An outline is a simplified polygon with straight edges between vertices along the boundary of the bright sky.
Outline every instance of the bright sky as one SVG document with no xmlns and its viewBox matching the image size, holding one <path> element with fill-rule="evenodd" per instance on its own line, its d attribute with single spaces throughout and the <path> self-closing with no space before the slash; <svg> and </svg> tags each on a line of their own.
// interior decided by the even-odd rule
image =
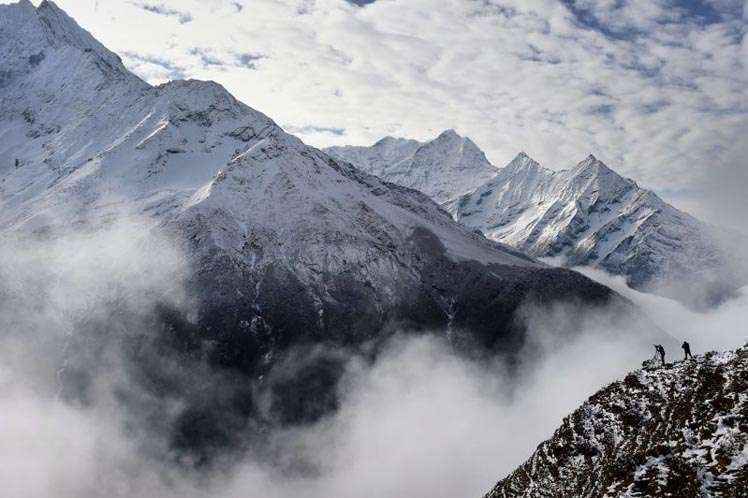
<svg viewBox="0 0 748 498">
<path fill-rule="evenodd" d="M 607 0 L 57 0 L 58 4 L 113 51 L 120 54 L 129 68 L 153 84 L 181 77 L 218 80 L 243 102 L 269 115 L 285 128 L 313 145 L 369 144 L 388 134 L 429 140 L 448 127 L 472 138 L 499 167 L 523 150 L 549 168 L 567 168 L 592 153 L 618 171 L 655 190 L 682 207 L 715 221 L 739 225 L 748 214 L 748 162 L 748 37 L 744 36 L 748 13 L 748 0 Z"/>
</svg>

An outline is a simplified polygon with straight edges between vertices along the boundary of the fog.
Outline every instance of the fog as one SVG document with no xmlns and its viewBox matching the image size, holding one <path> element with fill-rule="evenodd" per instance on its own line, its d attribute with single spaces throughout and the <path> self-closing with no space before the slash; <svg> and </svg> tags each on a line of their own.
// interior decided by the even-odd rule
<svg viewBox="0 0 748 498">
<path fill-rule="evenodd" d="M 738 290 L 733 298 L 706 312 L 693 311 L 677 301 L 655 295 L 636 291 L 627 286 L 624 277 L 610 275 L 600 270 L 589 268 L 574 268 L 578 271 L 595 280 L 608 286 L 631 300 L 658 325 L 675 338 L 689 341 L 693 354 L 714 350 L 734 349 L 748 343 L 748 286 Z M 678 359 L 682 351 L 672 352 Z"/>
<path fill-rule="evenodd" d="M 604 310 L 587 313 L 578 337 L 563 341 L 555 333 L 571 312 L 562 305 L 550 308 L 528 307 L 520 313 L 529 326 L 529 343 L 518 364 L 469 360 L 455 355 L 439 330 L 430 335 L 398 335 L 374 363 L 351 354 L 340 387 L 341 409 L 314 425 L 274 431 L 269 440 L 279 458 L 267 461 L 250 452 L 206 474 L 171 466 L 162 456 L 158 422 L 148 431 L 133 425 L 132 408 L 125 409 L 116 393 L 131 387 L 131 376 L 115 348 L 105 348 L 92 355 L 93 394 L 84 401 L 66 398 L 60 388 L 60 372 L 82 324 L 100 318 L 108 321 L 111 308 L 144 310 L 157 300 L 186 311 L 191 308 L 183 286 L 187 265 L 176 245 L 134 220 L 91 234 L 78 233 L 51 239 L 4 239 L 0 248 L 0 478 L 6 497 L 87 498 L 108 496 L 253 498 L 320 497 L 478 497 L 528 457 L 584 399 L 652 355 L 646 340 L 613 323 Z M 677 340 L 688 338 L 696 351 L 735 347 L 745 342 L 746 293 L 709 314 L 696 314 L 671 301 L 628 290 L 622 280 L 601 273 L 582 270 L 625 294 Z M 180 406 L 145 398 L 165 421 Z M 117 335 L 120 321 L 114 320 L 112 333 Z"/>
</svg>

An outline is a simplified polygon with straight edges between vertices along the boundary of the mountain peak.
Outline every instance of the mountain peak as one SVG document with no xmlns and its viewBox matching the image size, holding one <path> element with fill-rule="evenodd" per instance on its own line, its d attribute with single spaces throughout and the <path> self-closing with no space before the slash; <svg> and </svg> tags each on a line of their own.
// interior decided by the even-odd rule
<svg viewBox="0 0 748 498">
<path fill-rule="evenodd" d="M 67 25 L 73 28 L 77 31 L 83 31 L 87 33 L 81 26 L 61 8 L 56 3 L 51 0 L 43 0 L 36 8 L 37 13 L 41 16 L 43 16 L 50 20 L 54 20 L 61 24 Z"/>
<path fill-rule="evenodd" d="M 353 164 L 360 169 L 380 177 L 390 182 L 421 191 L 440 203 L 448 201 L 474 189 L 497 174 L 498 170 L 490 163 L 481 149 L 471 140 L 458 134 L 454 129 L 447 129 L 430 141 L 422 142 L 408 139 L 388 137 L 383 138 L 370 147 L 338 147 L 327 149 L 334 155 Z"/>
<path fill-rule="evenodd" d="M 396 144 L 402 144 L 412 142 L 416 142 L 413 140 L 389 135 L 384 137 L 383 137 L 373 144 L 372 147 L 381 147 L 390 146 Z"/>
<path fill-rule="evenodd" d="M 111 53 L 73 19 L 69 16 L 53 2 L 48 0 L 44 0 L 35 10 L 49 35 L 54 41 L 74 46 L 83 50 L 94 51 L 101 55 L 118 58 Z"/>
<path fill-rule="evenodd" d="M 381 138 L 374 143 L 373 146 L 386 145 L 384 144 L 390 143 L 397 140 L 397 138 L 390 135 L 388 135 Z"/>
<path fill-rule="evenodd" d="M 79 67 L 76 59 L 94 66 L 109 79 L 124 79 L 144 83 L 124 67 L 120 58 L 108 50 L 52 1 L 44 0 L 37 8 L 28 0 L 21 0 L 17 3 L 8 5 L 0 5 L 0 58 L 7 74 L 12 77 L 27 74 L 42 62 L 51 60 L 60 67 L 55 73 L 60 78 L 67 77 L 61 74 L 66 68 L 72 71 L 74 67 Z M 81 79 L 89 77 L 81 75 Z"/>
<path fill-rule="evenodd" d="M 60 12 L 64 11 L 58 7 L 53 1 L 49 0 L 43 0 L 39 5 L 38 9 L 50 9 L 55 10 Z"/>
<path fill-rule="evenodd" d="M 513 174 L 520 171 L 525 170 L 537 170 L 541 168 L 540 164 L 529 156 L 523 150 L 509 163 L 504 167 L 503 171 L 509 172 Z"/>
<path fill-rule="evenodd" d="M 606 166 L 592 154 L 589 154 L 585 159 L 581 161 L 577 164 L 577 168 L 581 169 L 593 166 Z"/>
<path fill-rule="evenodd" d="M 27 9 L 35 10 L 36 8 L 30 0 L 19 0 L 17 4 L 16 3 L 16 7 L 20 8 Z M 13 6 L 12 3 L 11 6 Z"/>
<path fill-rule="evenodd" d="M 449 141 L 458 140 L 462 140 L 463 138 L 462 136 L 458 134 L 455 130 L 450 128 L 442 132 L 436 139 L 437 140 L 451 140 Z"/>
<path fill-rule="evenodd" d="M 535 162 L 526 152 L 522 151 L 520 151 L 511 162 L 520 162 L 524 163 L 531 162 Z"/>
<path fill-rule="evenodd" d="M 601 161 L 591 154 L 590 154 L 571 171 L 576 175 L 583 175 L 585 176 L 590 175 L 595 176 L 608 175 L 623 178 Z"/>
</svg>

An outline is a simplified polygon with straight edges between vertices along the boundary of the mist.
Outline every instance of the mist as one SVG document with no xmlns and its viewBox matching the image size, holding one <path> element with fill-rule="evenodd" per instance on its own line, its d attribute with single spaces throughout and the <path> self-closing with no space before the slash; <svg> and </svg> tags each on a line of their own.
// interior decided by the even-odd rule
<svg viewBox="0 0 748 498">
<path fill-rule="evenodd" d="M 162 430 L 182 408 L 179 399 L 158 399 L 138 385 L 119 348 L 96 349 L 77 366 L 90 368 L 83 397 L 66 396 L 59 380 L 69 360 L 69 349 L 85 342 L 86 336 L 76 337 L 90 322 L 105 321 L 113 336 L 148 327 L 146 320 L 112 319 L 112 308 L 146 314 L 156 301 L 190 313 L 190 301 L 184 285 L 190 266 L 172 240 L 134 220 L 91 233 L 78 232 L 54 238 L 7 238 L 0 245 L 0 476 L 6 497 L 87 498 L 106 496 L 257 498 L 316 497 L 432 497 L 479 496 L 526 459 L 584 399 L 652 356 L 648 339 L 612 320 L 606 310 L 588 311 L 575 338 L 562 340 L 556 332 L 579 311 L 565 306 L 526 306 L 519 315 L 528 324 L 529 340 L 518 361 L 510 365 L 501 360 L 471 360 L 454 353 L 443 330 L 421 335 L 397 334 L 374 361 L 346 351 L 345 373 L 339 384 L 340 404 L 338 411 L 313 424 L 272 430 L 262 452 L 229 453 L 220 465 L 205 471 L 172 465 Z M 746 341 L 740 325 L 748 309 L 746 292 L 707 315 L 694 313 L 672 301 L 629 290 L 621 280 L 596 271 L 582 270 L 627 296 L 677 341 L 686 337 L 697 351 L 735 347 Z M 193 366 L 208 389 L 218 390 L 222 378 L 197 361 Z"/>
<path fill-rule="evenodd" d="M 637 291 L 627 286 L 624 277 L 611 275 L 603 271 L 587 267 L 574 269 L 611 288 L 632 301 L 656 324 L 665 330 L 677 340 L 687 340 L 691 345 L 692 351 L 701 353 L 714 350 L 726 350 L 738 348 L 748 342 L 748 330 L 745 325 L 748 321 L 748 286 L 739 289 L 732 298 L 705 312 L 695 311 L 674 300 L 652 294 Z M 670 352 L 678 358 L 682 351 Z"/>
</svg>

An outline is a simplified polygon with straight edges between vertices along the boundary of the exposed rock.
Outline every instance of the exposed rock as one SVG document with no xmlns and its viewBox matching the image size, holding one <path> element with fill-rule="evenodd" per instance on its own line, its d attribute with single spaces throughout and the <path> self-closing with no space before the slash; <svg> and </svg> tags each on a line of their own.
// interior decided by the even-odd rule
<svg viewBox="0 0 748 498">
<path fill-rule="evenodd" d="M 708 353 L 693 360 L 668 364 L 664 368 L 650 367 L 629 374 L 621 381 L 610 385 L 594 395 L 563 422 L 552 438 L 540 445 L 528 461 L 496 485 L 486 498 L 519 497 L 622 497 L 665 496 L 682 498 L 699 497 L 748 497 L 748 346 L 734 352 Z"/>
</svg>

